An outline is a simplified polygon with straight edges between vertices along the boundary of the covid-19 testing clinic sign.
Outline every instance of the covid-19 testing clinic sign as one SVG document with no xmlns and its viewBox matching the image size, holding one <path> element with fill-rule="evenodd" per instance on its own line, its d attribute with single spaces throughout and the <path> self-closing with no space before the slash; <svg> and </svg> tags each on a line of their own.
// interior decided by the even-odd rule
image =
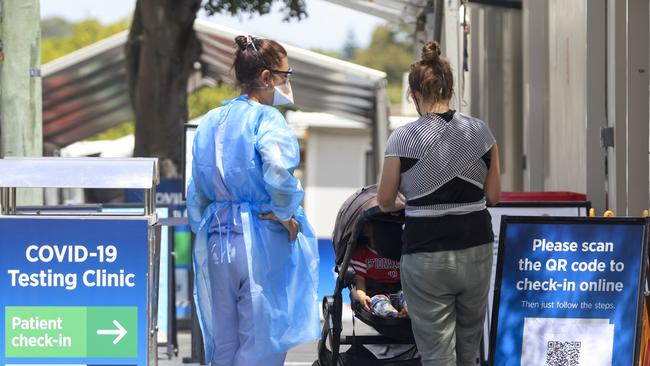
<svg viewBox="0 0 650 366">
<path fill-rule="evenodd" d="M 491 364 L 501 366 L 537 366 L 560 365 L 587 366 L 628 366 L 636 364 L 638 350 L 637 343 L 645 265 L 646 223 L 645 219 L 623 218 L 561 218 L 539 217 L 504 217 L 502 221 L 491 337 Z"/>
<path fill-rule="evenodd" d="M 15 364 L 138 365 L 147 366 L 147 277 L 149 254 L 148 219 L 132 218 L 0 218 L 0 323 L 2 327 L 0 334 L 0 365 Z"/>
</svg>

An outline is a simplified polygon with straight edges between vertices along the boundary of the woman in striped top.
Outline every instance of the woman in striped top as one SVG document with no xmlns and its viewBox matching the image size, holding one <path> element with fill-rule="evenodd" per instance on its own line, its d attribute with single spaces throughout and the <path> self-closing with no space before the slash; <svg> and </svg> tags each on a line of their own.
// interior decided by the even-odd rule
<svg viewBox="0 0 650 366">
<path fill-rule="evenodd" d="M 423 47 L 422 60 L 411 65 L 409 77 L 410 94 L 421 117 L 417 120 L 395 130 L 388 141 L 378 196 L 380 208 L 386 212 L 396 210 L 395 199 L 399 191 L 405 196 L 405 223 L 401 264 L 403 289 L 409 308 L 415 340 L 425 366 L 475 365 L 484 320 L 492 266 L 492 243 L 494 239 L 490 216 L 485 206 L 495 204 L 500 194 L 500 177 L 498 151 L 495 139 L 486 124 L 480 120 L 449 109 L 449 102 L 453 93 L 453 75 L 448 61 L 442 57 L 438 43 L 430 42 Z"/>
</svg>

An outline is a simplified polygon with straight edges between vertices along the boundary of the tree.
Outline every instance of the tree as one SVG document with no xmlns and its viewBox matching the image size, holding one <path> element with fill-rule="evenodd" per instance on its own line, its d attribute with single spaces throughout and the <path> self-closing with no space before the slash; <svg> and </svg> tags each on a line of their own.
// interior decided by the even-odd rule
<svg viewBox="0 0 650 366">
<path fill-rule="evenodd" d="M 387 72 L 388 89 L 387 90 L 391 103 L 400 103 L 402 94 L 402 75 L 409 70 L 409 66 L 415 61 L 413 55 L 413 44 L 410 37 L 400 30 L 387 25 L 377 26 L 373 33 L 370 45 L 365 49 L 361 49 L 356 52 L 353 62 L 369 67 Z"/>
<path fill-rule="evenodd" d="M 64 19 L 60 17 L 47 17 L 49 18 L 42 19 L 40 23 L 41 27 L 41 33 L 42 39 L 53 37 L 63 37 L 71 35 L 73 32 L 73 25 Z"/>
<path fill-rule="evenodd" d="M 193 93 L 188 98 L 188 105 L 189 119 L 193 119 L 202 116 L 212 109 L 222 101 L 229 99 L 235 98 L 237 94 L 236 90 L 227 85 L 221 85 L 219 86 L 203 88 Z"/>
<path fill-rule="evenodd" d="M 387 78 L 389 83 L 401 83 L 403 73 L 408 71 L 409 66 L 414 62 L 412 50 L 413 48 L 411 41 L 401 39 L 399 31 L 387 25 L 377 26 L 373 33 L 370 44 L 367 49 L 357 51 L 356 55 L 353 61 L 362 65 L 380 70 L 382 70 L 387 73 Z"/>
<path fill-rule="evenodd" d="M 353 30 L 349 29 L 346 39 L 342 49 L 342 55 L 345 60 L 351 60 L 354 58 L 358 48 L 355 35 Z"/>
<path fill-rule="evenodd" d="M 44 35 L 42 39 L 41 48 L 41 62 L 44 64 L 57 58 L 63 56 L 76 50 L 101 40 L 107 37 L 125 30 L 128 28 L 128 22 L 125 20 L 108 25 L 104 25 L 95 19 L 89 19 L 80 21 L 76 23 L 69 23 L 60 18 L 46 18 L 41 23 L 42 31 Z"/>
<path fill-rule="evenodd" d="M 134 156 L 152 156 L 171 159 L 178 167 L 183 155 L 182 144 L 178 143 L 183 124 L 188 120 L 187 97 L 187 83 L 201 52 L 200 43 L 194 30 L 193 25 L 197 12 L 201 8 L 202 0 L 137 0 L 136 6 L 126 47 L 126 64 L 130 96 L 135 118 L 135 145 Z M 276 0 L 208 0 L 202 5 L 210 15 L 219 12 L 228 12 L 235 16 L 241 13 L 266 14 L 271 10 L 271 6 Z M 285 19 L 306 17 L 304 0 L 277 0 L 284 4 Z"/>
</svg>

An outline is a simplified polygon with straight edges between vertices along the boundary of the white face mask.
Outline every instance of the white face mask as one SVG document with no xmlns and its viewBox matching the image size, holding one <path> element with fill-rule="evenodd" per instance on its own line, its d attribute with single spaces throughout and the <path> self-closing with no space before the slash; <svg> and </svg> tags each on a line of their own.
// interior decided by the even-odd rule
<svg viewBox="0 0 650 366">
<path fill-rule="evenodd" d="M 294 99 L 290 83 L 288 80 L 286 83 L 278 86 L 274 86 L 274 94 L 273 105 L 276 106 L 281 105 L 294 104 Z"/>
</svg>

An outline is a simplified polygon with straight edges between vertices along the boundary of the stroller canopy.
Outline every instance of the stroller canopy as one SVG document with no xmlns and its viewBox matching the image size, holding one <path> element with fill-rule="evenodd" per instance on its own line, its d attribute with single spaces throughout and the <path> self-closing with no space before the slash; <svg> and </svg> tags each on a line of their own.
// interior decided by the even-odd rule
<svg viewBox="0 0 650 366">
<path fill-rule="evenodd" d="M 377 185 L 375 184 L 360 189 L 347 199 L 343 204 L 338 213 L 333 234 L 333 245 L 336 256 L 336 263 L 341 264 L 345 255 L 347 247 L 355 244 L 361 231 L 363 225 L 366 221 L 370 221 L 378 225 L 373 225 L 372 231 L 376 233 L 373 237 L 378 238 L 387 239 L 390 254 L 386 253 L 381 253 L 387 257 L 395 257 L 395 249 L 397 249 L 397 257 L 398 259 L 401 246 L 401 225 L 404 221 L 404 214 L 403 210 L 395 213 L 382 213 L 377 202 Z M 384 246 L 376 239 L 375 243 L 380 249 Z M 386 251 L 380 250 L 380 253 Z"/>
</svg>

